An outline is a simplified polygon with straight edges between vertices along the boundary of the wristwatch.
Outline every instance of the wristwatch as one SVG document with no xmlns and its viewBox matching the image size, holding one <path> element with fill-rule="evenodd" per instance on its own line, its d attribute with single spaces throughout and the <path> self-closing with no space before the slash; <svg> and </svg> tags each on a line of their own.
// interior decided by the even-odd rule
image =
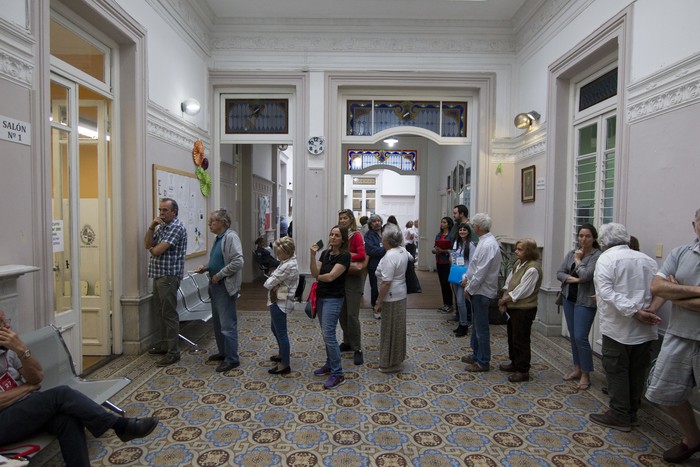
<svg viewBox="0 0 700 467">
<path fill-rule="evenodd" d="M 28 348 L 24 353 L 20 355 L 21 359 L 25 360 L 30 358 L 32 355 L 31 351 Z"/>
</svg>

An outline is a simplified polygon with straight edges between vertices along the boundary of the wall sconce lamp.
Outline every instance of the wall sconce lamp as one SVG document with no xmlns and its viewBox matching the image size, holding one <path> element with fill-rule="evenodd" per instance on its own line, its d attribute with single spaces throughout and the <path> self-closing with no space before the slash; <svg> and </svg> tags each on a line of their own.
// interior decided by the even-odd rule
<svg viewBox="0 0 700 467">
<path fill-rule="evenodd" d="M 533 110 L 529 112 L 517 114 L 514 119 L 514 124 L 516 128 L 521 129 L 529 129 L 534 123 L 540 119 L 541 115 L 537 112 Z"/>
<path fill-rule="evenodd" d="M 195 115 L 199 113 L 201 107 L 199 101 L 193 98 L 189 98 L 181 103 L 181 111 L 189 115 Z"/>
<path fill-rule="evenodd" d="M 390 147 L 393 147 L 399 140 L 396 138 L 392 136 L 382 141 Z"/>
</svg>

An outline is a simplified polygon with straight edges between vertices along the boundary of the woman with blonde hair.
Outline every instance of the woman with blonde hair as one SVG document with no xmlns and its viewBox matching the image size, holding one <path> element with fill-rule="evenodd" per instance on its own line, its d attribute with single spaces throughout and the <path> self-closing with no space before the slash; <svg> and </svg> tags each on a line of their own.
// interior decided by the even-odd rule
<svg viewBox="0 0 700 467">
<path fill-rule="evenodd" d="M 299 272 L 295 252 L 295 245 L 292 237 L 287 236 L 279 239 L 274 242 L 275 253 L 280 263 L 265 282 L 264 287 L 269 290 L 267 303 L 271 316 L 271 329 L 277 341 L 279 351 L 277 355 L 270 357 L 272 361 L 277 362 L 276 366 L 267 371 L 271 374 L 286 374 L 291 372 L 290 361 L 290 345 L 287 326 L 287 316 L 294 308 L 294 296 L 299 280 Z"/>
<path fill-rule="evenodd" d="M 510 271 L 503 288 L 504 293 L 499 301 L 499 309 L 502 314 L 508 314 L 509 318 L 507 322 L 508 350 L 511 363 L 499 365 L 500 370 L 513 373 L 507 379 L 512 382 L 520 382 L 529 381 L 529 371 L 531 364 L 531 327 L 537 312 L 537 301 L 542 279 L 542 273 L 539 261 L 540 257 L 536 241 L 530 238 L 524 238 L 515 243 L 515 255 L 517 259 Z"/>
</svg>

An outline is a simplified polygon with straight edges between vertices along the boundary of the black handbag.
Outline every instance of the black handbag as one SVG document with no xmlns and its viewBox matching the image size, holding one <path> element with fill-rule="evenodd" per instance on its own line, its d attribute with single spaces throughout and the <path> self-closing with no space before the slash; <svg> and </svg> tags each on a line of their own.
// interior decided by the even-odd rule
<svg viewBox="0 0 700 467">
<path fill-rule="evenodd" d="M 420 283 L 416 273 L 414 263 L 410 254 L 407 264 L 405 275 L 405 279 L 407 291 L 408 294 L 418 293 L 422 293 L 422 291 Z"/>
</svg>

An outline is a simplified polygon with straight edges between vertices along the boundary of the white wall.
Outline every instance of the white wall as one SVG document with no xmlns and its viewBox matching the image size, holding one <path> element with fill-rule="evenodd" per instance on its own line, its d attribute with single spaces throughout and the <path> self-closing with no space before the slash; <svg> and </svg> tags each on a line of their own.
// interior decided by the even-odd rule
<svg viewBox="0 0 700 467">
<path fill-rule="evenodd" d="M 175 32 L 153 8 L 149 2 L 126 0 L 116 0 L 126 11 L 147 30 L 148 94 L 150 99 L 177 116 L 207 131 L 210 125 L 209 115 L 208 68 L 208 58 L 199 51 L 193 49 L 189 42 L 184 40 L 182 35 Z M 201 105 L 201 111 L 195 116 L 190 116 L 183 113 L 180 107 L 181 102 L 190 97 L 197 99 Z"/>
<path fill-rule="evenodd" d="M 2 8 L 0 8 L 0 17 L 23 28 L 27 26 L 28 19 L 26 14 L 27 8 L 27 0 L 3 0 L 2 4 Z"/>
</svg>

